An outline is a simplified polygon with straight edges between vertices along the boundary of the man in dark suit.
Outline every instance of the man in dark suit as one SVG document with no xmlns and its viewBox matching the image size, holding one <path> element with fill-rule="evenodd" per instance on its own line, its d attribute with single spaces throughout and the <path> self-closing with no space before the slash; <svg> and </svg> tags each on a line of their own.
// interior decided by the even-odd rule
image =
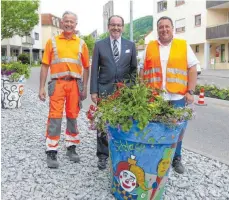
<svg viewBox="0 0 229 200">
<path fill-rule="evenodd" d="M 124 25 L 124 21 L 122 17 L 117 15 L 112 15 L 108 20 L 108 28 L 110 36 L 104 39 L 99 41 L 95 44 L 93 56 L 92 60 L 91 75 L 91 83 L 90 87 L 91 99 L 96 105 L 98 97 L 103 98 L 111 94 L 115 91 L 116 87 L 116 83 L 120 82 L 124 82 L 128 85 L 135 83 L 137 68 L 136 49 L 134 43 L 125 39 L 121 37 L 123 31 Z M 106 169 L 106 161 L 109 155 L 108 148 L 108 143 L 106 138 L 106 134 L 101 132 L 97 129 L 97 147 L 98 167 L 100 169 Z"/>
</svg>

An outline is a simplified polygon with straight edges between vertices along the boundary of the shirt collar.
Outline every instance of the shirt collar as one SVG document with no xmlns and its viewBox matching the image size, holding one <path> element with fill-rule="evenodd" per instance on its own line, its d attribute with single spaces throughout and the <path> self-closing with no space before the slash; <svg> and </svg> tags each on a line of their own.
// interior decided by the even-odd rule
<svg viewBox="0 0 229 200">
<path fill-rule="evenodd" d="M 172 38 L 171 42 L 167 45 L 163 45 L 160 41 L 158 37 L 157 41 L 160 46 L 170 46 L 173 40 Z"/>
<path fill-rule="evenodd" d="M 118 43 L 119 44 L 121 44 L 121 37 L 117 38 L 119 39 L 116 39 Z M 115 39 L 113 39 L 110 35 L 110 40 L 113 45 L 113 42 Z"/>
<path fill-rule="evenodd" d="M 59 35 L 59 39 L 66 39 L 63 32 Z M 71 38 L 71 39 L 76 40 L 76 35 L 74 33 Z"/>
</svg>

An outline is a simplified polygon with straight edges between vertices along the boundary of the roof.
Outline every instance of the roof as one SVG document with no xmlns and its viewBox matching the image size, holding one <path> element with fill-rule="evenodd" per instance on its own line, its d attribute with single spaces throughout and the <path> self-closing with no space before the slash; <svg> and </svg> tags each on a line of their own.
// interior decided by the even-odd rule
<svg viewBox="0 0 229 200">
<path fill-rule="evenodd" d="M 61 28 L 61 18 L 55 16 L 50 13 L 46 13 L 48 14 L 41 14 L 41 17 L 42 25 L 47 25 L 56 27 Z"/>
</svg>

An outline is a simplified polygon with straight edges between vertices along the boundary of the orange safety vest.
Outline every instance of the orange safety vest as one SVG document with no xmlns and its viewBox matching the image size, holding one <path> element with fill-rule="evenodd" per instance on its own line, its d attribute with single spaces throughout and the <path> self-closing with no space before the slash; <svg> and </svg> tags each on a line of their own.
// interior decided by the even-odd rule
<svg viewBox="0 0 229 200">
<path fill-rule="evenodd" d="M 181 94 L 184 95 L 187 91 L 187 80 L 188 82 L 187 74 L 187 70 L 188 66 L 187 61 L 187 45 L 185 40 L 177 39 L 173 39 L 171 46 L 170 53 L 166 70 L 166 90 L 171 93 Z M 162 69 L 160 59 L 159 46 L 158 41 L 151 41 L 148 45 L 146 51 L 146 55 L 144 63 L 144 78 L 147 82 L 147 85 L 153 88 L 162 89 L 162 80 L 163 82 L 162 73 Z"/>
<path fill-rule="evenodd" d="M 58 45 L 58 40 L 56 39 L 58 36 L 54 37 L 52 37 L 51 42 L 52 40 L 52 45 L 53 49 L 54 57 L 51 61 L 50 70 L 50 74 L 51 78 L 58 78 L 66 76 L 70 76 L 76 78 L 82 78 L 82 67 L 81 58 L 82 48 L 85 42 L 82 39 L 78 38 L 75 41 L 75 49 L 73 50 L 77 56 L 77 58 L 71 58 L 70 56 L 66 57 L 61 57 L 58 55 L 58 51 L 61 51 L 61 47 L 59 46 Z"/>
</svg>

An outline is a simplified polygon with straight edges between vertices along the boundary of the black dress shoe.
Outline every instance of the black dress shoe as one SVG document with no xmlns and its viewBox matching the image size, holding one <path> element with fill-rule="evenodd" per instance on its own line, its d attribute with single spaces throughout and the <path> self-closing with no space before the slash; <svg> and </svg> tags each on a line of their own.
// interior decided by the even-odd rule
<svg viewBox="0 0 229 200">
<path fill-rule="evenodd" d="M 98 162 L 98 166 L 99 170 L 107 169 L 106 168 L 106 159 L 102 158 L 99 158 Z"/>
</svg>

